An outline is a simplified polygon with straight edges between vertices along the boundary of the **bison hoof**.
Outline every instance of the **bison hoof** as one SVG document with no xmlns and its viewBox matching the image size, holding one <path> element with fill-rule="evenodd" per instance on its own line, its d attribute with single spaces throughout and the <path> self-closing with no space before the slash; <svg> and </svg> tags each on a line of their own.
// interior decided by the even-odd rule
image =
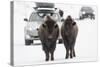
<svg viewBox="0 0 100 67">
<path fill-rule="evenodd" d="M 47 61 L 49 61 L 49 59 L 44 60 Z"/>
<path fill-rule="evenodd" d="M 74 57 L 70 56 L 71 59 Z"/>
<path fill-rule="evenodd" d="M 66 56 L 65 59 L 68 59 L 68 56 Z"/>
<path fill-rule="evenodd" d="M 51 61 L 54 61 L 54 58 L 51 58 Z"/>
<path fill-rule="evenodd" d="M 76 55 L 73 56 L 76 57 Z"/>
<path fill-rule="evenodd" d="M 65 59 L 68 59 L 68 57 L 65 57 Z"/>
</svg>

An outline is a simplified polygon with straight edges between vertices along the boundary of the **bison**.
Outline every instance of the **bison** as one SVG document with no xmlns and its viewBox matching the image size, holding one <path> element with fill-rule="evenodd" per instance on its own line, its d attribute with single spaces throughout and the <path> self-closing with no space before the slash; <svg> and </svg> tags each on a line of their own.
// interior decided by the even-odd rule
<svg viewBox="0 0 100 67">
<path fill-rule="evenodd" d="M 45 16 L 44 19 L 44 21 L 40 26 L 38 30 L 39 37 L 41 41 L 42 44 L 42 48 L 45 53 L 46 57 L 46 59 L 44 60 L 49 61 L 49 53 L 51 56 L 51 60 L 54 60 L 54 53 L 56 46 L 56 42 L 59 35 L 59 28 L 56 22 L 57 21 L 55 21 L 49 16 Z"/>
<path fill-rule="evenodd" d="M 64 43 L 64 44 L 66 51 L 66 58 L 65 56 L 66 60 L 68 57 L 72 58 L 76 56 L 75 53 L 75 48 L 74 50 L 76 38 L 78 33 L 78 27 L 76 23 L 77 22 L 73 22 L 75 21 L 71 18 L 70 14 L 65 20 L 62 25 L 61 29 L 61 33 Z"/>
</svg>

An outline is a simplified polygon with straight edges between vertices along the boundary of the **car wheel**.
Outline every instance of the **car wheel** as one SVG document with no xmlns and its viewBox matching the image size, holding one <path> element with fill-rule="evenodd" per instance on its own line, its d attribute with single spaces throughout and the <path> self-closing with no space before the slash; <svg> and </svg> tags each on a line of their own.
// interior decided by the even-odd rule
<svg viewBox="0 0 100 67">
<path fill-rule="evenodd" d="M 82 19 L 81 15 L 79 19 L 82 20 L 83 18 Z"/>
<path fill-rule="evenodd" d="M 95 17 L 92 18 L 95 20 Z"/>
<path fill-rule="evenodd" d="M 92 18 L 95 19 L 94 15 Z"/>
<path fill-rule="evenodd" d="M 33 44 L 33 40 L 27 40 L 26 38 L 25 43 L 25 45 L 31 45 L 32 42 Z"/>
<path fill-rule="evenodd" d="M 95 18 L 93 17 L 92 15 L 90 18 L 91 20 Z"/>
</svg>

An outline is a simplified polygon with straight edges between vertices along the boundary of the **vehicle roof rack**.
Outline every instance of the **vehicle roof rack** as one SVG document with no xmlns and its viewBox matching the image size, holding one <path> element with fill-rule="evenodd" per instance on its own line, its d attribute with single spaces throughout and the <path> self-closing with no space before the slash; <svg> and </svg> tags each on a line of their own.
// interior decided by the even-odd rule
<svg viewBox="0 0 100 67">
<path fill-rule="evenodd" d="M 36 6 L 36 7 L 41 8 L 54 8 L 55 4 L 54 6 L 54 3 L 50 3 L 40 2 L 35 2 Z"/>
</svg>

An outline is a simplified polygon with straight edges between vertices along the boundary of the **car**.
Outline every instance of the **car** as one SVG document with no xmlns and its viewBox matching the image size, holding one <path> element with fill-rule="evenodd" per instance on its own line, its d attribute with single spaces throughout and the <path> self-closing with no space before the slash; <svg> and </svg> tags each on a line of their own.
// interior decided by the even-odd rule
<svg viewBox="0 0 100 67">
<path fill-rule="evenodd" d="M 28 22 L 27 23 L 24 29 L 25 33 L 25 45 L 29 45 L 34 44 L 34 40 L 39 40 L 38 31 L 39 30 L 37 30 L 42 23 L 43 22 L 43 18 L 47 15 L 51 16 L 51 18 L 53 18 L 56 22 L 57 20 L 58 25 L 62 26 L 61 25 L 61 18 L 58 11 L 57 12 L 57 7 L 55 10 L 54 5 L 53 3 L 48 3 L 50 4 L 46 3 L 36 3 L 36 7 L 33 8 L 35 11 L 32 12 L 29 18 L 30 19 L 24 18 L 24 21 Z M 60 36 L 59 38 L 61 38 Z"/>
<path fill-rule="evenodd" d="M 94 10 L 90 7 L 82 7 L 79 14 L 79 19 L 81 20 L 86 18 L 95 19 L 95 15 Z"/>
</svg>

